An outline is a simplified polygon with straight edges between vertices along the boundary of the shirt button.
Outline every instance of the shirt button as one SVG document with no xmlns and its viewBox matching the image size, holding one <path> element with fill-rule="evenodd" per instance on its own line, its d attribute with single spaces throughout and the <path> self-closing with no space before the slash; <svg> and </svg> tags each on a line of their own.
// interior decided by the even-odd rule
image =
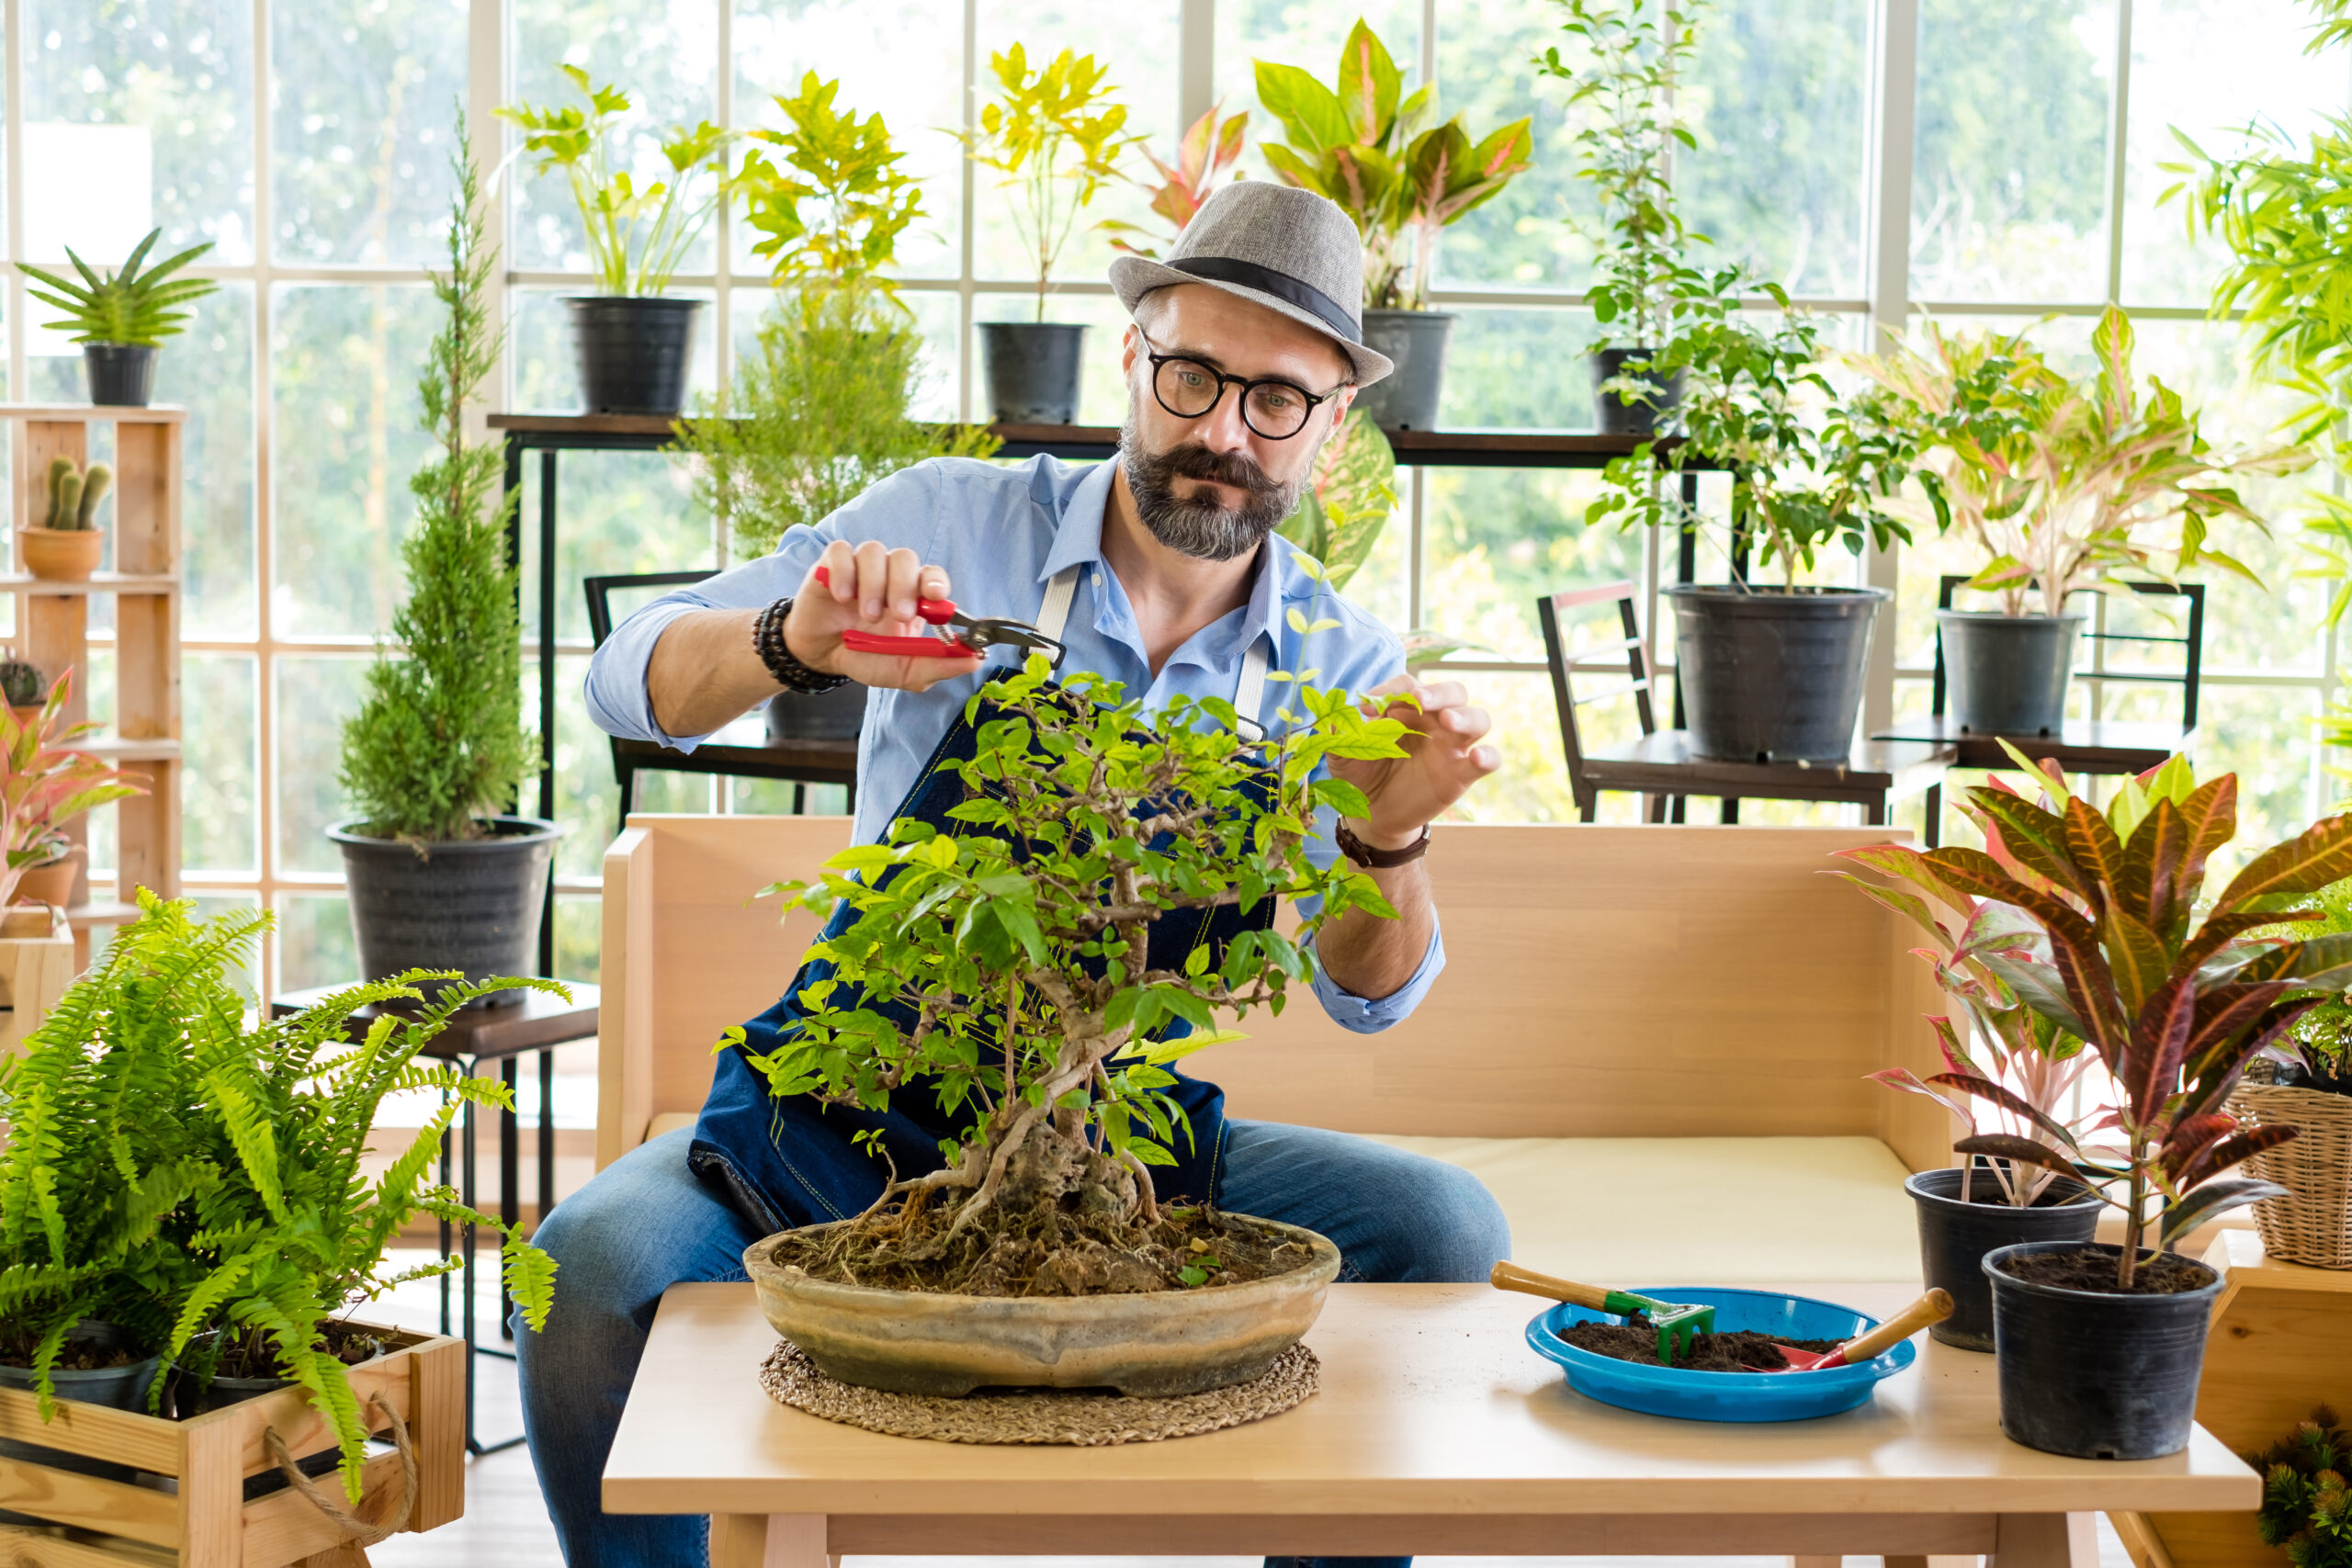
<svg viewBox="0 0 2352 1568">
<path fill-rule="evenodd" d="M 1101 572 L 1097 571 L 1091 574 L 1091 585 L 1097 589 L 1102 587 L 1102 580 Z"/>
</svg>

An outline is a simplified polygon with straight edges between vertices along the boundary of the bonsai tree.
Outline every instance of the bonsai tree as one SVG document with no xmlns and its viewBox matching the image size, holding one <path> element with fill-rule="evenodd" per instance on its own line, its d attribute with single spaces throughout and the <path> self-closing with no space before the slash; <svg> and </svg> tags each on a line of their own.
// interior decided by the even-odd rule
<svg viewBox="0 0 2352 1568">
<path fill-rule="evenodd" d="M 300 1384 L 341 1439 L 345 1492 L 357 1501 L 367 1426 L 329 1333 L 342 1312 L 399 1283 L 462 1267 L 458 1258 L 387 1275 L 385 1253 L 416 1213 L 502 1233 L 507 1286 L 535 1330 L 549 1308 L 554 1263 L 492 1216 L 468 1208 L 425 1178 L 460 1103 L 512 1110 L 505 1086 L 416 1058 L 454 1010 L 476 992 L 521 984 L 562 994 L 551 980 L 506 980 L 447 988 L 427 1006 L 413 975 L 349 988 L 291 1018 L 247 1025 L 253 1004 L 234 986 L 272 917 L 235 915 L 208 922 L 140 888 L 141 919 L 121 928 L 102 960 L 69 990 L 17 1056 L 0 1063 L 0 1097 L 12 1134 L 0 1156 L 0 1320 L 34 1337 L 41 1393 L 65 1330 L 84 1316 L 102 1316 L 166 1359 L 147 1395 L 154 1410 L 174 1359 L 203 1386 L 225 1356 Z M 361 1169 L 385 1095 L 437 1089 L 441 1102 L 379 1176 Z M 395 999 L 418 1006 L 411 1016 L 379 1015 L 354 1044 L 347 1021 L 361 1006 Z"/>
<path fill-rule="evenodd" d="M 2223 1108 L 2251 1058 L 2286 1035 L 2323 993 L 2352 987 L 2352 940 L 2256 938 L 2250 933 L 2275 923 L 2309 924 L 2310 913 L 2287 908 L 2352 873 L 2352 818 L 2337 816 L 2252 857 L 2197 919 L 2209 858 L 2235 835 L 2236 777 L 2226 774 L 2193 788 L 2184 768 L 2146 790 L 2121 788 L 2105 814 L 2070 794 L 2054 764 L 2043 776 L 2060 810 L 2046 809 L 2002 789 L 1972 788 L 1971 804 L 2000 829 L 2012 865 L 1981 850 L 1943 846 L 1910 863 L 1951 891 L 2021 909 L 2040 931 L 2024 955 L 1993 954 L 1986 962 L 2026 1008 L 2089 1044 L 2113 1081 L 2118 1102 L 2085 1131 L 2068 1125 L 1996 1082 L 1962 1073 L 1932 1079 L 2032 1123 L 2036 1136 L 1983 1132 L 1958 1141 L 1956 1153 L 1988 1155 L 2084 1178 L 2124 1214 L 2116 1287 L 2131 1290 L 2151 1224 L 2161 1246 L 2204 1220 L 2285 1189 L 2224 1174 L 2247 1157 L 2294 1137 L 2292 1127 L 2243 1125 Z"/>
<path fill-rule="evenodd" d="M 997 97 L 983 107 L 978 130 L 959 135 L 972 162 L 998 172 L 1016 231 L 1033 261 L 1037 284 L 1035 321 L 1044 321 L 1046 293 L 1054 267 L 1083 212 L 1107 182 L 1119 175 L 1118 161 L 1139 139 L 1125 132 L 1127 109 L 1112 99 L 1107 68 L 1066 48 L 1033 74 L 1021 43 L 990 56 L 990 69 L 997 81 Z"/>
<path fill-rule="evenodd" d="M 534 762 L 534 741 L 521 723 L 520 638 L 514 567 L 507 560 L 505 534 L 514 500 L 504 495 L 499 448 L 468 441 L 463 411 L 495 363 L 499 333 L 486 297 L 496 252 L 487 242 L 469 141 L 461 119 L 454 161 L 459 187 L 447 239 L 449 269 L 431 280 L 447 319 L 430 348 L 419 389 L 425 425 L 440 449 L 410 480 L 417 509 L 401 550 L 411 589 L 368 676 L 368 696 L 343 729 L 340 781 L 370 834 L 423 844 L 474 839 L 485 832 L 479 819 L 501 810 Z"/>
<path fill-rule="evenodd" d="M 924 345 L 888 276 L 898 238 L 922 212 L 920 190 L 898 167 L 903 157 L 878 112 L 861 119 L 834 107 L 837 85 L 809 73 L 797 96 L 775 98 L 789 129 L 750 133 L 780 152 L 781 167 L 754 149 L 738 179 L 780 293 L 758 331 L 756 351 L 741 356 L 730 386 L 678 423 L 673 453 L 686 460 L 698 498 L 731 528 L 738 550 L 747 557 L 769 552 L 790 526 L 817 523 L 884 477 L 934 455 L 989 457 L 1000 444 L 984 426 L 933 427 L 914 421 L 908 412 L 923 372 Z"/>
<path fill-rule="evenodd" d="M 1402 96 L 1401 73 L 1378 37 L 1359 18 L 1342 47 L 1332 88 L 1298 67 L 1261 61 L 1254 63 L 1258 99 L 1285 130 L 1287 143 L 1264 143 L 1261 149 L 1278 179 L 1333 199 L 1355 220 L 1365 248 L 1365 309 L 1427 310 L 1440 231 L 1498 193 L 1532 162 L 1532 119 L 1522 117 L 1475 142 L 1459 116 L 1437 125 L 1435 90 L 1430 84 Z"/>
<path fill-rule="evenodd" d="M 1351 908 L 1394 917 L 1374 883 L 1342 860 L 1320 867 L 1306 851 L 1316 812 L 1362 813 L 1362 792 L 1321 773 L 1327 759 L 1400 756 L 1397 721 L 1366 716 L 1347 694 L 1298 688 L 1276 737 L 1253 749 L 1233 733 L 1229 702 L 1177 698 L 1152 726 L 1114 682 L 1080 672 L 1056 687 L 1040 656 L 1023 673 L 990 682 L 972 700 L 978 740 L 951 835 L 902 820 L 887 841 L 836 854 L 820 881 L 772 888 L 822 917 L 845 899 L 855 919 L 840 935 L 809 950 L 833 971 L 805 992 L 805 1025 L 770 1054 L 751 1058 L 776 1093 L 880 1111 L 894 1094 L 919 1092 L 970 1117 L 939 1171 L 893 1179 L 858 1224 L 828 1233 L 823 1258 L 854 1262 L 856 1278 L 918 1265 L 926 1289 L 1003 1291 L 988 1258 L 998 1237 L 1031 1237 L 1045 1255 L 1035 1277 L 1049 1288 L 1095 1245 L 1159 1260 L 1111 1289 L 1160 1289 L 1205 1283 L 1216 1257 L 1181 1245 L 1162 1223 L 1199 1218 L 1161 1210 L 1150 1173 L 1191 1131 L 1167 1097 L 1170 1061 L 1232 1036 L 1213 1028 L 1216 1011 L 1280 1007 L 1312 973 L 1314 932 Z M 1199 945 L 1177 968 L 1152 967 L 1148 950 L 1155 923 L 1221 908 L 1257 908 L 1269 899 L 1307 900 L 1298 932 L 1243 931 L 1219 954 Z"/>
<path fill-rule="evenodd" d="M 2263 1452 L 2243 1456 L 2265 1476 L 2263 1501 L 2256 1518 L 2256 1532 L 2264 1544 L 2281 1549 L 2291 1568 L 2352 1568 L 2352 1489 L 2347 1488 L 2346 1474 L 2352 1474 L 2352 1438 L 2338 1426 L 2335 1412 L 2323 1404 L 2288 1437 Z"/>
<path fill-rule="evenodd" d="M 1249 118 L 1248 110 L 1223 118 L 1221 102 L 1203 112 L 1180 138 L 1175 163 L 1167 163 L 1138 141 L 1139 150 L 1159 177 L 1157 185 L 1140 182 L 1151 194 L 1150 210 L 1170 224 L 1169 243 L 1181 234 L 1215 189 L 1223 173 L 1239 158 Z M 1114 249 L 1152 259 L 1160 257 L 1159 242 L 1140 226 L 1118 220 L 1106 220 L 1099 227 L 1115 236 L 1130 234 L 1147 237 L 1141 244 L 1116 236 L 1111 241 Z"/>
<path fill-rule="evenodd" d="M 188 317 L 183 307 L 218 290 L 219 284 L 207 279 L 175 278 L 171 276 L 212 248 L 208 241 L 142 269 L 146 256 L 162 233 L 159 228 L 151 231 L 134 248 L 119 269 L 100 275 L 68 248 L 65 254 L 80 277 L 79 283 L 20 262 L 19 270 L 43 287 L 28 289 L 35 298 L 64 313 L 61 324 L 71 331 L 76 343 L 152 347 L 182 330 Z"/>
<path fill-rule="evenodd" d="M 64 826 L 99 805 L 146 793 L 137 776 L 111 767 L 70 744 L 99 729 L 95 722 L 66 723 L 62 714 L 71 694 L 72 670 L 67 669 L 52 682 L 37 717 L 21 722 L 13 710 L 0 714 L 0 907 L 12 902 L 24 872 L 59 858 Z"/>
<path fill-rule="evenodd" d="M 599 292 L 618 297 L 662 294 L 685 254 L 711 221 L 729 187 L 725 151 L 733 135 L 706 120 L 692 128 L 673 125 L 659 148 L 669 175 L 639 189 L 628 169 L 613 167 L 613 141 L 633 102 L 613 85 L 594 85 L 585 70 L 565 63 L 559 68 L 587 101 L 587 106 L 539 107 L 526 102 L 499 107 L 494 113 L 524 132 L 520 151 L 536 158 L 535 173 L 564 175 L 579 210 Z"/>
</svg>

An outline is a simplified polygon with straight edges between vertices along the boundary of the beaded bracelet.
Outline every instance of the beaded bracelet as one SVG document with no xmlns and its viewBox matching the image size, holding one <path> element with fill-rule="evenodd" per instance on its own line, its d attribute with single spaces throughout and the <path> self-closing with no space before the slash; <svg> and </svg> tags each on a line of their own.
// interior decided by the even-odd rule
<svg viewBox="0 0 2352 1568">
<path fill-rule="evenodd" d="M 775 601 L 761 611 L 753 625 L 752 638 L 755 652 L 773 677 L 788 690 L 808 694 L 819 694 L 833 691 L 847 683 L 848 677 L 825 673 L 807 665 L 790 653 L 784 628 L 794 602 L 790 596 Z"/>
</svg>

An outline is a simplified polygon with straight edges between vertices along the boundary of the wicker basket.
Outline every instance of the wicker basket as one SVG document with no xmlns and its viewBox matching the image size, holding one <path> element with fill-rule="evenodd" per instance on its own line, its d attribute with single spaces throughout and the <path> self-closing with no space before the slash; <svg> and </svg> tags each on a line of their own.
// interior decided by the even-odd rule
<svg viewBox="0 0 2352 1568">
<path fill-rule="evenodd" d="M 2292 1197 L 2259 1201 L 2255 1206 L 2256 1224 L 2267 1252 L 2272 1258 L 2334 1269 L 2352 1269 L 2352 1096 L 2293 1087 L 2247 1082 L 2232 1094 L 2229 1108 L 2244 1121 L 2298 1127 L 2300 1135 L 2245 1162 L 2245 1173 L 2290 1188 Z"/>
</svg>

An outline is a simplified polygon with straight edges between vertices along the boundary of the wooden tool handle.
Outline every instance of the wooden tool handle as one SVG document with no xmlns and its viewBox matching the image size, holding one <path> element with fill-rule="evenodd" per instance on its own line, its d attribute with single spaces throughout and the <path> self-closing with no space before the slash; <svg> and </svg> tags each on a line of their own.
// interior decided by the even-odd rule
<svg viewBox="0 0 2352 1568">
<path fill-rule="evenodd" d="M 1604 1289 L 1555 1278 L 1504 1261 L 1495 1264 L 1490 1273 L 1490 1283 L 1497 1288 L 1582 1306 L 1594 1311 L 1611 1311 L 1605 1303 L 1611 1292 Z"/>
<path fill-rule="evenodd" d="M 1845 1344 L 1840 1352 L 1847 1364 L 1861 1364 L 1923 1329 L 1951 1316 L 1955 1305 L 1948 1292 L 1939 1288 L 1932 1289 L 1876 1328 Z"/>
</svg>

